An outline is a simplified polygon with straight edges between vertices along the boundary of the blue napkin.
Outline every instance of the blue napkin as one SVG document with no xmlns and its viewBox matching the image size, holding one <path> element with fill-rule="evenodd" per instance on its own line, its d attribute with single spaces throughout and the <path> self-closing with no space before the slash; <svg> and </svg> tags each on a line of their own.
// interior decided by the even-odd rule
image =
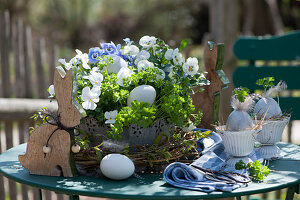
<svg viewBox="0 0 300 200">
<path fill-rule="evenodd" d="M 207 178 L 204 174 L 199 172 L 192 167 L 187 165 L 183 163 L 176 162 L 167 166 L 167 167 L 164 171 L 163 176 L 165 181 L 173 186 L 187 189 L 196 190 L 204 192 L 221 191 L 229 192 L 244 185 L 238 182 L 234 183 L 230 183 L 211 180 Z M 203 138 L 197 142 L 198 150 L 202 152 L 203 155 L 198 159 L 194 161 L 191 165 L 197 166 L 202 168 L 216 171 L 221 170 L 225 171 L 243 173 L 248 173 L 246 172 L 240 171 L 226 167 L 224 162 L 231 157 L 223 150 L 225 149 L 220 136 L 214 132 L 212 132 L 211 136 L 207 138 Z M 255 149 L 249 156 L 253 161 L 260 160 L 258 161 L 263 162 L 262 155 Z"/>
</svg>

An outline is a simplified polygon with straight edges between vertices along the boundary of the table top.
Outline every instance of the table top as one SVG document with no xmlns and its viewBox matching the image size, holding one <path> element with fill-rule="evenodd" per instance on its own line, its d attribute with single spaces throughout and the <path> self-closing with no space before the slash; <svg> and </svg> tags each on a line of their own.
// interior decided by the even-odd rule
<svg viewBox="0 0 300 200">
<path fill-rule="evenodd" d="M 300 184 L 300 146 L 286 143 L 278 143 L 284 158 L 270 162 L 269 167 L 273 172 L 265 179 L 263 183 L 249 183 L 247 187 L 239 188 L 230 193 L 222 192 L 217 192 L 207 193 L 183 189 L 173 187 L 167 184 L 163 179 L 162 174 L 141 174 L 141 178 L 132 177 L 123 181 L 114 181 L 104 178 L 81 176 L 71 178 L 30 175 L 28 171 L 21 166 L 17 156 L 25 153 L 26 148 L 26 144 L 20 145 L 8 150 L 0 155 L 0 172 L 8 178 L 31 186 L 54 191 L 58 193 L 98 197 L 136 199 L 201 199 L 228 197 L 248 195 L 267 192 L 289 187 L 295 185 Z"/>
</svg>

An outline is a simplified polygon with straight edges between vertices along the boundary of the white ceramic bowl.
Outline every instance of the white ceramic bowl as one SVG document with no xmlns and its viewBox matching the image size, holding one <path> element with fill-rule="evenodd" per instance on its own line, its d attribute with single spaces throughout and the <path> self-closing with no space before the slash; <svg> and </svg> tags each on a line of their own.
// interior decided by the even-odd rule
<svg viewBox="0 0 300 200">
<path fill-rule="evenodd" d="M 248 156 L 253 150 L 256 136 L 261 130 L 262 129 L 255 130 L 235 131 L 224 131 L 225 126 L 221 126 L 216 128 L 216 132 L 220 135 L 223 141 L 223 143 L 225 147 L 225 152 L 235 157 L 241 157 Z"/>
<path fill-rule="evenodd" d="M 282 132 L 283 134 L 284 129 L 288 123 L 290 118 L 288 117 L 285 118 L 281 120 L 277 120 L 271 121 L 273 120 L 267 120 L 262 123 L 262 129 L 261 133 L 258 134 L 256 140 L 257 138 L 257 141 L 263 144 L 274 144 L 280 141 L 282 137 Z"/>
</svg>

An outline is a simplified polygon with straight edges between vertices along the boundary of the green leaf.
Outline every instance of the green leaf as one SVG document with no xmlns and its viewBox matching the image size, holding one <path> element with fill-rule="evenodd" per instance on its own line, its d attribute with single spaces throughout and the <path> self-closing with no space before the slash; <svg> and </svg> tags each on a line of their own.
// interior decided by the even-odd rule
<svg viewBox="0 0 300 200">
<path fill-rule="evenodd" d="M 189 44 L 189 42 L 190 40 L 186 38 L 187 39 L 183 39 L 180 44 L 179 49 L 178 47 L 179 51 L 180 51 L 184 50 Z"/>
</svg>

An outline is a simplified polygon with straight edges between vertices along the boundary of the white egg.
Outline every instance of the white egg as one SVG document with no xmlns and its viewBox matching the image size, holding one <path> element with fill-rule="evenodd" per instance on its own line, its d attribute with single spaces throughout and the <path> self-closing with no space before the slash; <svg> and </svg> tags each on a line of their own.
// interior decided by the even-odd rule
<svg viewBox="0 0 300 200">
<path fill-rule="evenodd" d="M 131 91 L 127 100 L 127 105 L 131 107 L 131 102 L 135 100 L 139 101 L 139 102 L 143 101 L 149 103 L 150 105 L 150 106 L 154 103 L 156 96 L 156 92 L 155 88 L 149 85 L 142 85 L 135 88 Z"/>
<path fill-rule="evenodd" d="M 258 119 L 262 119 L 265 115 L 265 119 L 271 118 L 274 117 L 280 117 L 282 114 L 282 112 L 280 108 L 278 103 L 272 98 L 268 97 L 267 97 L 259 100 L 256 104 L 253 111 L 253 114 L 257 116 Z"/>
<path fill-rule="evenodd" d="M 128 63 L 122 58 L 119 56 L 115 55 L 111 54 L 113 55 L 108 55 L 113 59 L 113 63 L 108 64 L 107 68 L 107 72 L 109 73 L 113 73 L 117 74 L 122 67 L 128 67 Z"/>
<path fill-rule="evenodd" d="M 229 116 L 226 123 L 226 130 L 231 131 L 242 131 L 247 129 L 251 129 L 254 125 L 253 121 L 250 116 L 246 111 L 240 110 L 234 110 Z"/>
<path fill-rule="evenodd" d="M 115 180 L 121 180 L 129 178 L 134 172 L 135 168 L 134 163 L 127 157 L 123 155 L 119 154 L 108 154 L 110 155 L 106 155 L 102 160 L 100 164 L 100 167 L 102 174 L 108 178 Z"/>
</svg>

